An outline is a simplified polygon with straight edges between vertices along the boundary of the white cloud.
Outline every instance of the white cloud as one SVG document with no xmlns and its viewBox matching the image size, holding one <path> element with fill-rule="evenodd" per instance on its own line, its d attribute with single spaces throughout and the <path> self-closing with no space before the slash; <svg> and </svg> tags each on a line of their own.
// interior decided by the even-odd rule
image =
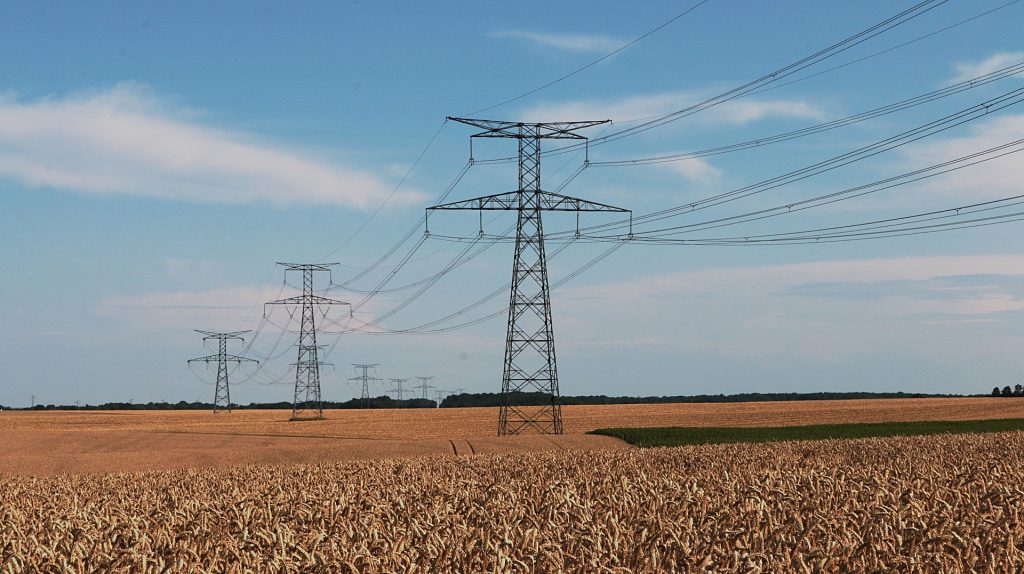
<svg viewBox="0 0 1024 574">
<path fill-rule="evenodd" d="M 611 119 L 617 122 L 623 122 L 653 118 L 697 104 L 709 97 L 712 92 L 679 91 L 656 94 L 638 95 L 619 99 L 599 100 L 582 100 L 554 103 L 543 103 L 526 110 L 522 115 L 529 121 L 551 121 L 569 119 L 578 120 Z M 823 121 L 828 117 L 825 111 L 812 103 L 800 100 L 765 100 L 748 98 L 727 102 L 700 112 L 694 116 L 694 120 L 712 124 L 742 125 L 769 118 L 790 118 Z"/>
<path fill-rule="evenodd" d="M 32 187 L 45 187 L 100 194 L 120 194 L 190 201 L 238 203 L 266 202 L 283 205 L 296 203 L 335 204 L 364 209 L 376 207 L 391 190 L 391 185 L 369 172 L 260 141 L 252 134 L 223 130 L 201 124 L 193 113 L 166 105 L 143 87 L 126 84 L 104 91 L 59 99 L 51 98 L 27 102 L 10 97 L 0 98 L 0 174 L 13 177 Z M 392 200 L 398 204 L 421 200 L 418 192 L 399 192 Z"/>
<path fill-rule="evenodd" d="M 655 164 L 664 169 L 682 176 L 696 183 L 707 184 L 717 181 L 721 175 L 721 171 L 702 158 L 689 158 L 685 160 Z"/>
<path fill-rule="evenodd" d="M 525 41 L 543 47 L 548 47 L 578 53 L 593 53 L 606 54 L 614 51 L 626 44 L 625 40 L 604 35 L 553 33 L 543 33 L 520 30 L 505 30 L 493 32 L 489 35 L 494 38 L 510 38 Z"/>
<path fill-rule="evenodd" d="M 962 82 L 973 78 L 991 73 L 995 71 L 1020 62 L 1024 59 L 1024 52 L 999 52 L 982 61 L 976 62 L 961 62 L 953 63 L 952 65 L 957 74 L 946 83 L 950 85 Z"/>
<path fill-rule="evenodd" d="M 622 346 L 628 344 L 657 346 L 671 352 L 703 352 L 740 358 L 779 356 L 796 361 L 830 359 L 898 350 L 939 361 L 953 348 L 983 352 L 991 337 L 963 340 L 965 329 L 979 328 L 979 320 L 1008 321 L 1006 313 L 1024 313 L 1024 255 L 993 255 L 989 256 L 925 257 L 836 261 L 718 269 L 672 273 L 557 291 L 558 316 L 578 319 L 566 325 L 563 347 Z M 608 324 L 615 325 L 614 336 L 608 339 Z M 934 328 L 941 320 L 948 328 Z"/>
<path fill-rule="evenodd" d="M 774 100 L 759 100 L 741 99 L 725 103 L 711 110 L 710 115 L 721 123 L 744 124 L 768 118 L 779 117 L 824 121 L 827 117 L 823 110 L 809 103 L 802 101 Z"/>
<path fill-rule="evenodd" d="M 925 192 L 943 199 L 952 197 L 965 202 L 978 201 L 1024 194 L 1024 152 L 1019 152 L 977 165 L 939 176 L 923 183 L 921 189 Z M 967 135 L 920 143 L 906 148 L 903 159 L 913 168 L 936 164 L 1019 140 L 1024 139 L 1024 115 L 1008 115 L 975 124 Z M 1021 148 L 1017 146 L 1005 150 Z"/>
</svg>

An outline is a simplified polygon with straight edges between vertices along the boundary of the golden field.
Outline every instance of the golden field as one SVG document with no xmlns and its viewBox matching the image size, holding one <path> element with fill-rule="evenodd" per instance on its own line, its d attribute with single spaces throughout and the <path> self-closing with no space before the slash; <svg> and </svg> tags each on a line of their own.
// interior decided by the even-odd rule
<svg viewBox="0 0 1024 574">
<path fill-rule="evenodd" d="M 619 572 L 1021 572 L 1024 562 L 1024 432 L 601 451 L 577 451 L 357 461 L 311 465 L 267 465 L 99 475 L 88 474 L 32 478 L 0 475 L 0 574 L 20 572 L 263 572 L 286 573 L 351 572 Z"/>
<path fill-rule="evenodd" d="M 514 451 L 537 451 L 571 449 L 622 449 L 628 446 L 614 438 L 583 434 L 597 428 L 631 426 L 779 426 L 823 423 L 1024 418 L 1024 401 L 1000 398 L 914 399 L 695 404 L 564 406 L 565 436 L 496 437 L 497 408 L 328 411 L 324 421 L 288 422 L 290 411 L 238 411 L 216 414 L 206 411 L 156 411 L 0 412 L 0 472 L 39 475 L 73 472 L 108 472 L 218 466 L 259 463 L 292 463 L 425 456 L 457 456 Z"/>
</svg>

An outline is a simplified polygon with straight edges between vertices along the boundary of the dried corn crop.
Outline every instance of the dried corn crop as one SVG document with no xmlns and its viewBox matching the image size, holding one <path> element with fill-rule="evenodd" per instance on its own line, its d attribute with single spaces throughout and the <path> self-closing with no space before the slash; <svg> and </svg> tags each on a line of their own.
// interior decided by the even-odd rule
<svg viewBox="0 0 1024 574">
<path fill-rule="evenodd" d="M 0 572 L 700 572 L 1011 572 L 1024 570 L 1024 459 L 1024 433 L 713 446 L 609 452 L 570 452 L 419 459 L 42 478 L 0 477 Z"/>
</svg>

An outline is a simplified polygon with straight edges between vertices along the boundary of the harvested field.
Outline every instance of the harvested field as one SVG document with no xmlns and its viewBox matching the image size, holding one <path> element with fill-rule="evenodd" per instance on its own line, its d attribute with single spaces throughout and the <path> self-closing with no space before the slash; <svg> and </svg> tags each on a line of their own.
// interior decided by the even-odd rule
<svg viewBox="0 0 1024 574">
<path fill-rule="evenodd" d="M 399 440 L 313 438 L 283 436 L 219 435 L 134 431 L 72 432 L 48 431 L 11 431 L 6 434 L 0 448 L 0 473 L 41 476 L 68 473 L 95 473 L 227 466 L 247 464 L 278 464 L 366 459 L 407 458 L 425 456 L 464 456 L 502 452 L 537 452 L 568 449 L 620 449 L 629 447 L 617 438 L 579 435 L 555 437 L 526 436 L 501 438 L 485 437 L 443 439 Z"/>
<path fill-rule="evenodd" d="M 1024 432 L 742 445 L 715 445 L 612 452 L 573 452 L 365 461 L 313 465 L 269 466 L 38 478 L 0 476 L 0 573 L 31 571 L 122 572 L 721 572 L 1012 572 L 1024 569 Z"/>
<path fill-rule="evenodd" d="M 288 422 L 289 411 L 239 411 L 217 414 L 206 411 L 138 411 L 0 412 L 0 429 L 5 439 L 0 445 L 0 472 L 40 475 L 70 472 L 109 472 L 123 470 L 154 470 L 256 463 L 293 463 L 358 459 L 544 450 L 625 448 L 626 444 L 609 437 L 586 436 L 582 433 L 599 428 L 634 426 L 783 426 L 831 423 L 1024 418 L 1024 400 L 997 398 L 925 399 L 770 402 L 757 403 L 564 406 L 566 436 L 557 437 L 527 436 L 501 439 L 495 438 L 497 410 L 492 408 L 328 411 L 324 421 Z"/>
<path fill-rule="evenodd" d="M 237 410 L 231 413 L 214 414 L 208 411 L 9 411 L 0 413 L 0 430 L 170 431 L 204 433 L 248 434 L 275 436 L 321 436 L 337 438 L 396 439 L 450 438 L 454 436 L 494 436 L 497 428 L 497 408 L 464 408 L 460 409 L 398 409 L 325 411 L 326 421 L 288 422 L 289 410 Z M 833 423 L 1024 418 L 1024 399 L 986 398 L 883 399 L 730 403 L 564 406 L 563 413 L 566 434 L 582 434 L 598 428 L 638 426 L 782 426 Z"/>
</svg>

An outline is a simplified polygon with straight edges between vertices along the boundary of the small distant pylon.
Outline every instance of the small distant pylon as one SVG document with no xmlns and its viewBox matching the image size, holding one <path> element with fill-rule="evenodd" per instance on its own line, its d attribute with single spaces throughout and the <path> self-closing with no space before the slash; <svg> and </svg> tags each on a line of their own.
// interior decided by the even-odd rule
<svg viewBox="0 0 1024 574">
<path fill-rule="evenodd" d="M 404 393 L 406 389 L 404 389 L 403 384 L 409 380 L 408 378 L 391 378 L 390 381 L 396 385 L 396 387 L 388 390 L 389 393 L 394 392 L 397 394 L 397 400 L 402 401 L 404 398 Z"/>
<path fill-rule="evenodd" d="M 434 389 L 438 388 L 428 383 L 435 377 L 419 376 L 415 378 L 420 382 L 420 384 L 412 388 L 421 389 L 422 393 L 422 398 L 427 400 L 428 396 L 428 392 L 430 389 Z"/>
<path fill-rule="evenodd" d="M 435 389 L 435 394 L 436 404 L 437 408 L 440 408 L 442 401 L 453 393 L 449 390 L 439 389 Z"/>
<path fill-rule="evenodd" d="M 381 378 L 375 377 L 369 375 L 369 370 L 379 366 L 379 364 L 352 364 L 355 368 L 362 371 L 361 375 L 348 379 L 351 380 L 358 380 L 362 383 L 360 403 L 360 408 L 366 408 L 369 397 L 369 383 L 372 381 L 381 381 Z"/>
<path fill-rule="evenodd" d="M 298 346 L 298 359 L 294 365 L 296 369 L 296 377 L 291 420 L 323 419 L 323 412 L 320 381 L 320 362 L 318 354 L 320 347 L 317 343 L 314 306 L 349 305 L 349 303 L 320 296 L 313 294 L 313 272 L 327 272 L 338 263 L 315 264 L 277 263 L 285 267 L 285 271 L 301 271 L 303 275 L 303 295 L 270 302 L 266 305 L 300 305 L 302 310 L 300 332 Z"/>
<path fill-rule="evenodd" d="M 231 402 L 227 363 L 232 362 L 239 364 L 243 362 L 259 362 L 255 360 L 227 353 L 227 341 L 232 340 L 245 341 L 241 335 L 250 332 L 249 330 L 223 333 L 195 330 L 204 336 L 203 341 L 214 339 L 218 340 L 218 354 L 191 359 L 187 363 L 200 362 L 210 363 L 215 361 L 218 366 L 218 372 L 213 407 L 213 413 L 224 411 L 231 412 Z"/>
</svg>

